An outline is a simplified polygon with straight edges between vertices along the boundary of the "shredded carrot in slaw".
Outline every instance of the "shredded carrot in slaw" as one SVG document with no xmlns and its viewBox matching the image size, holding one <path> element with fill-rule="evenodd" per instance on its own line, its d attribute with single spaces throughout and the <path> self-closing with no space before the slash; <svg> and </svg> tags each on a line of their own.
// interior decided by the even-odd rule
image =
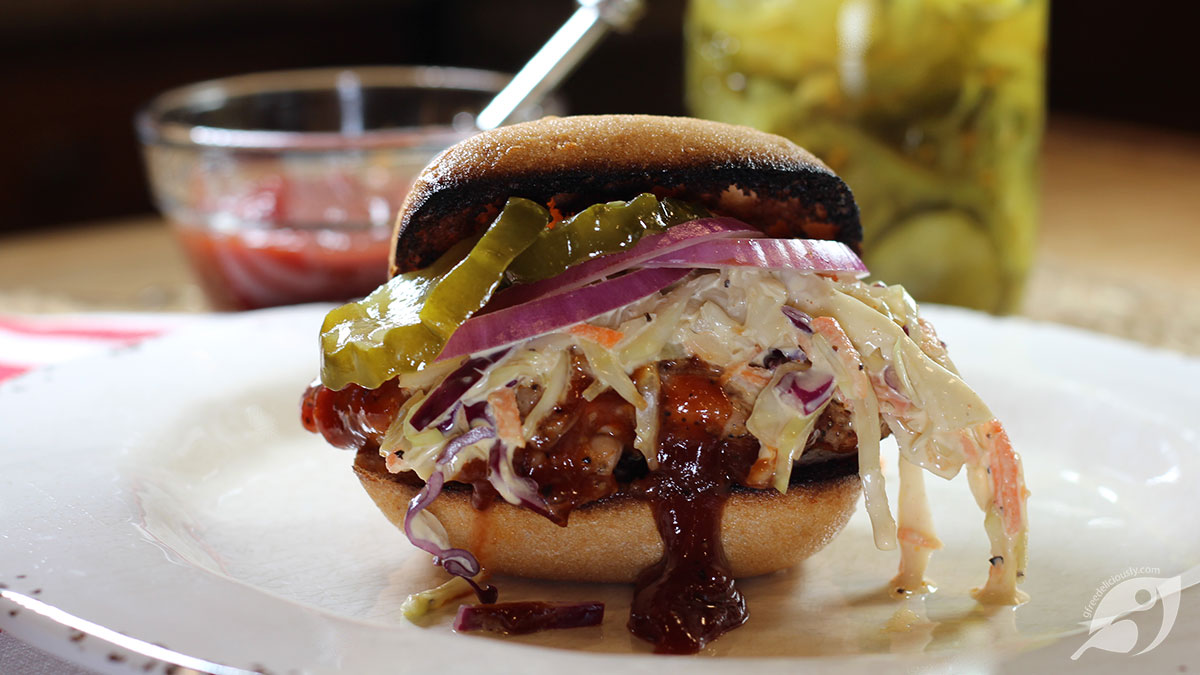
<svg viewBox="0 0 1200 675">
<path fill-rule="evenodd" d="M 769 371 L 749 365 L 751 361 L 747 361 L 725 370 L 717 381 L 723 386 L 736 377 L 744 380 L 758 387 L 764 387 L 770 382 L 771 376 Z"/>
<path fill-rule="evenodd" d="M 849 376 L 850 382 L 854 389 L 851 393 L 856 397 L 860 399 L 873 394 L 873 390 L 870 380 L 864 371 L 861 358 L 846 333 L 838 322 L 831 317 L 821 316 L 813 319 L 812 324 L 813 331 L 827 340 L 837 354 Z"/>
<path fill-rule="evenodd" d="M 886 405 L 891 407 L 885 411 L 894 415 L 902 415 L 908 412 L 912 407 L 912 402 L 891 388 L 883 377 L 871 374 L 869 378 L 877 399 L 878 399 L 882 408 Z"/>
<path fill-rule="evenodd" d="M 963 452 L 968 462 L 973 465 L 979 463 L 979 453 L 977 444 L 973 436 L 969 430 L 960 430 L 959 435 Z"/>
<path fill-rule="evenodd" d="M 911 527 L 899 527 L 897 534 L 899 539 L 914 546 L 930 550 L 942 549 L 942 543 L 934 536 L 925 534 Z"/>
<path fill-rule="evenodd" d="M 496 429 L 499 437 L 509 443 L 517 447 L 524 446 L 524 438 L 523 427 L 515 394 L 515 390 L 511 387 L 503 387 L 487 395 L 487 400 L 496 419 Z"/>
<path fill-rule="evenodd" d="M 604 327 L 585 323 L 581 323 L 566 329 L 569 334 L 595 342 L 606 348 L 611 349 L 622 340 L 625 336 L 622 332 Z"/>
<path fill-rule="evenodd" d="M 993 485 L 995 503 L 1001 508 L 1005 531 L 1011 536 L 1021 531 L 1024 520 L 1024 501 L 1027 494 L 1020 472 L 1020 462 L 1003 427 L 998 420 L 994 419 L 979 425 L 976 429 L 989 453 L 989 467 Z"/>
<path fill-rule="evenodd" d="M 761 369 L 750 366 L 740 369 L 737 375 L 743 379 L 762 387 L 764 387 L 770 382 L 771 376 Z"/>
<path fill-rule="evenodd" d="M 751 358 L 736 364 L 724 370 L 718 380 L 719 384 L 723 386 L 740 373 L 740 371 L 749 366 L 755 357 L 751 357 Z"/>
<path fill-rule="evenodd" d="M 565 219 L 563 213 L 557 207 L 554 199 L 552 197 L 547 204 L 547 207 L 551 216 L 551 220 L 547 225 L 547 229 L 553 230 L 557 225 Z"/>
</svg>

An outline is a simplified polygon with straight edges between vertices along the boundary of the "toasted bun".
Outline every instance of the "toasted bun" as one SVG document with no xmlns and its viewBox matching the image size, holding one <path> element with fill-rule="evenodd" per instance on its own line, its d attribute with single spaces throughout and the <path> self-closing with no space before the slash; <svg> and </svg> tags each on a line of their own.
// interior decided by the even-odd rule
<svg viewBox="0 0 1200 675">
<path fill-rule="evenodd" d="M 560 527 L 534 512 L 499 500 L 483 512 L 472 508 L 468 490 L 445 491 L 427 507 L 445 526 L 452 546 L 471 550 L 483 567 L 495 573 L 545 579 L 606 582 L 630 582 L 662 556 L 663 547 L 650 507 L 645 501 L 619 496 L 583 506 L 571 512 L 568 526 Z M 820 550 L 840 531 L 853 513 L 860 490 L 859 477 L 854 473 L 792 486 L 786 494 L 738 488 L 728 498 L 721 525 L 722 543 L 735 577 L 750 577 L 788 568 Z M 420 488 L 396 480 L 363 462 L 356 462 L 355 472 L 375 503 L 392 523 L 402 529 L 408 504 Z"/>
<path fill-rule="evenodd" d="M 785 139 L 749 128 L 693 119 L 630 115 L 549 118 L 481 133 L 442 152 L 418 177 L 399 213 L 390 272 L 398 274 L 426 266 L 459 241 L 484 228 L 509 197 L 523 197 L 573 213 L 592 204 L 650 192 L 702 204 L 715 213 L 738 218 L 771 236 L 836 239 L 857 248 L 862 236 L 856 206 L 848 187 L 813 155 Z M 492 572 L 547 579 L 629 582 L 662 557 L 663 547 L 649 503 L 620 494 L 573 510 L 568 527 L 560 527 L 532 511 L 499 501 L 482 511 L 472 508 L 468 490 L 446 490 L 427 507 L 445 527 L 452 546 L 468 549 Z M 852 469 L 791 487 L 786 494 L 736 488 L 726 503 L 721 524 L 722 543 L 735 577 L 755 576 L 790 567 L 823 547 L 847 523 L 861 489 Z M 377 462 L 361 457 L 354 467 L 365 489 L 392 523 L 401 528 L 408 505 L 420 488 L 390 476 Z"/>
<path fill-rule="evenodd" d="M 419 176 L 401 208 L 396 224 L 396 246 L 391 259 L 392 275 L 426 267 L 451 246 L 486 225 L 479 215 L 496 212 L 509 197 L 524 197 L 544 204 L 552 200 L 568 213 L 598 202 L 630 198 L 643 191 L 697 202 L 722 215 L 737 217 L 773 236 L 842 240 L 857 250 L 862 236 L 857 207 L 847 186 L 814 156 L 786 139 L 746 127 L 694 119 L 635 115 L 546 118 L 478 134 L 442 152 Z"/>
</svg>

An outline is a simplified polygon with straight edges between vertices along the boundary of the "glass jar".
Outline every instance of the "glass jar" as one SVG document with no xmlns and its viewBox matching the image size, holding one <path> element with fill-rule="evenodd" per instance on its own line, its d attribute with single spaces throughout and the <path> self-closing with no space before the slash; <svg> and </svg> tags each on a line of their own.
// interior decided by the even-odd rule
<svg viewBox="0 0 1200 675">
<path fill-rule="evenodd" d="M 876 278 L 904 285 L 918 300 L 956 304 L 996 312 L 1015 311 L 1031 261 L 1038 209 L 1036 164 L 1044 118 L 1044 58 L 1048 0 L 691 0 L 685 24 L 687 101 L 695 116 L 752 126 L 789 137 L 823 159 L 853 190 L 863 215 L 865 260 Z"/>
</svg>

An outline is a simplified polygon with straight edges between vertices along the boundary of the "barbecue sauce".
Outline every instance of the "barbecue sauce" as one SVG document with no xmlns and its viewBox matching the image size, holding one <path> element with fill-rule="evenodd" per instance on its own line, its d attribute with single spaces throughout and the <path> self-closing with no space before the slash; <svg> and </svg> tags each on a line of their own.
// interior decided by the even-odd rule
<svg viewBox="0 0 1200 675">
<path fill-rule="evenodd" d="M 633 406 L 610 390 L 589 401 L 578 398 L 560 408 L 568 426 L 559 436 L 548 436 L 544 429 L 515 454 L 514 467 L 519 475 L 528 476 L 536 482 L 546 507 L 548 517 L 557 524 L 566 526 L 570 512 L 581 505 L 593 502 L 616 493 L 620 488 L 617 469 L 624 448 L 632 448 L 635 436 L 635 415 Z M 609 439 L 613 442 L 605 444 L 598 441 Z"/>
<path fill-rule="evenodd" d="M 568 394 L 517 458 L 518 475 L 532 476 L 552 508 L 551 520 L 563 521 L 574 508 L 622 489 L 650 503 L 664 547 L 664 557 L 638 575 L 628 626 L 633 634 L 653 644 L 657 653 L 692 653 L 748 620 L 745 600 L 737 589 L 721 543 L 720 528 L 724 506 L 733 484 L 745 485 L 759 451 L 753 436 L 728 437 L 727 428 L 734 406 L 719 383 L 719 371 L 696 359 L 660 362 L 661 399 L 656 471 L 650 473 L 639 451 L 625 452 L 615 466 L 598 473 L 586 441 L 598 433 L 609 434 L 627 448 L 632 444 L 634 422 L 632 406 L 610 391 L 588 402 L 580 395 L 592 379 L 577 371 Z M 302 398 L 301 417 L 306 429 L 323 434 L 334 445 L 358 450 L 358 464 L 378 474 L 388 475 L 378 452 L 378 441 L 409 394 L 391 381 L 373 392 L 353 385 L 335 392 L 315 383 Z M 548 603 L 525 602 L 473 606 L 473 628 L 516 634 L 569 626 L 573 621 L 562 618 L 563 607 Z M 854 435 L 839 432 L 848 414 L 835 404 L 826 408 L 807 454 L 837 457 L 806 468 L 803 477 L 815 480 L 857 471 Z M 497 496 L 486 478 L 487 464 L 477 460 L 467 464 L 455 480 L 473 487 L 473 506 L 485 509 Z M 392 475 L 393 480 L 420 482 L 414 475 Z M 596 611 L 568 613 L 594 618 Z"/>
<path fill-rule="evenodd" d="M 720 526 L 724 505 L 729 494 L 734 466 L 743 463 L 725 454 L 734 450 L 720 436 L 733 407 L 713 375 L 691 367 L 675 373 L 668 364 L 662 375 L 662 402 L 658 443 L 658 469 L 639 482 L 640 496 L 650 502 L 664 546 L 663 558 L 638 576 L 628 627 L 633 634 L 654 644 L 656 653 L 695 654 L 709 642 L 746 621 L 748 617 L 745 600 L 734 584 L 734 579 L 721 544 Z"/>
<path fill-rule="evenodd" d="M 301 397 L 301 421 L 306 430 L 323 435 L 329 443 L 340 448 L 354 450 L 378 450 L 379 444 L 392 421 L 409 396 L 409 392 L 401 388 L 396 380 L 389 380 L 374 390 L 352 384 L 340 390 L 332 390 L 317 382 L 310 385 Z"/>
</svg>

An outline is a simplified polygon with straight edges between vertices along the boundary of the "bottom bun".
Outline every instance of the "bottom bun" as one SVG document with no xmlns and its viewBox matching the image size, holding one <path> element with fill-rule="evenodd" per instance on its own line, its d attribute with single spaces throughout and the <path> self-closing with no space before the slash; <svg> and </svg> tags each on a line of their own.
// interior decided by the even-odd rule
<svg viewBox="0 0 1200 675">
<path fill-rule="evenodd" d="M 471 507 L 469 490 L 446 490 L 427 509 L 443 523 L 452 546 L 471 550 L 483 567 L 493 573 L 544 579 L 605 582 L 633 582 L 639 573 L 662 558 L 663 546 L 648 502 L 619 495 L 578 508 L 570 513 L 569 526 L 561 527 L 534 512 L 499 500 L 482 512 Z M 791 486 L 786 495 L 773 490 L 734 489 L 726 504 L 721 525 L 722 543 L 735 577 L 756 576 L 791 567 L 824 547 L 844 526 L 854 511 L 860 490 L 858 475 L 850 474 Z M 394 480 L 389 474 L 368 468 L 356 461 L 355 472 L 375 503 L 392 523 L 401 529 L 408 504 L 421 488 Z"/>
</svg>

